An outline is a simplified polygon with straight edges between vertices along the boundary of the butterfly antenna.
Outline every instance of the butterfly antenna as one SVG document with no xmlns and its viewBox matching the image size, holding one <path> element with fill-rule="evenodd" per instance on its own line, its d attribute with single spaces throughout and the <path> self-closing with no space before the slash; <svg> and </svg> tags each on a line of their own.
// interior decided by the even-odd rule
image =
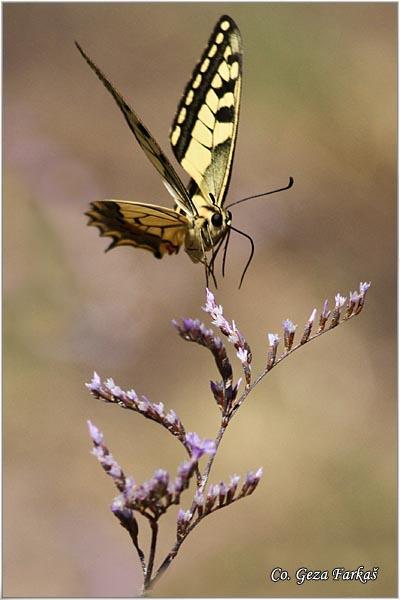
<svg viewBox="0 0 400 600">
<path fill-rule="evenodd" d="M 258 198 L 264 196 L 269 195 L 290 189 L 293 185 L 295 180 L 291 177 L 289 177 L 289 184 L 284 187 L 267 192 L 255 195 L 241 199 L 232 203 L 225 207 L 227 209 L 233 206 L 246 201 L 252 199 Z"/>
<path fill-rule="evenodd" d="M 254 243 L 251 237 L 247 234 L 242 231 L 235 228 L 234 228 L 231 224 L 230 229 L 240 234 L 245 237 L 250 241 L 251 245 L 251 251 L 250 256 L 247 262 L 241 277 L 239 285 L 239 289 L 240 289 L 245 275 L 254 255 Z"/>
</svg>

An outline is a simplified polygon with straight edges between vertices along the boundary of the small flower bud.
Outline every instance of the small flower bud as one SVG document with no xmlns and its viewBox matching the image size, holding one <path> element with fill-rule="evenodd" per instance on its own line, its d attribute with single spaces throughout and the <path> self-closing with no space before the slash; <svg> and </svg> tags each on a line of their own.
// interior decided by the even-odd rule
<svg viewBox="0 0 400 600">
<path fill-rule="evenodd" d="M 186 531 L 191 519 L 192 515 L 190 511 L 189 510 L 185 511 L 181 509 L 180 509 L 178 513 L 177 522 L 177 534 L 178 538 L 179 538 L 183 537 Z"/>
<path fill-rule="evenodd" d="M 303 344 L 307 342 L 310 336 L 312 328 L 312 326 L 314 322 L 317 310 L 314 308 L 305 326 L 302 338 L 299 344 Z"/>
<path fill-rule="evenodd" d="M 263 474 L 263 469 L 261 466 L 256 472 L 250 471 L 247 473 L 245 481 L 242 487 L 241 494 L 244 495 L 249 495 L 254 491 L 258 484 Z"/>
<path fill-rule="evenodd" d="M 274 366 L 276 358 L 277 350 L 279 342 L 279 335 L 270 333 L 268 335 L 269 344 L 269 348 L 267 358 L 267 370 L 269 370 Z"/>
<path fill-rule="evenodd" d="M 236 492 L 238 484 L 240 480 L 240 476 L 236 475 L 232 475 L 230 479 L 230 482 L 228 486 L 227 501 L 227 503 L 231 502 Z"/>
<path fill-rule="evenodd" d="M 126 395 L 127 395 L 128 398 L 135 403 L 139 402 L 138 401 L 138 397 L 136 393 L 133 389 L 129 390 L 128 390 Z"/>
<path fill-rule="evenodd" d="M 215 445 L 214 441 L 210 439 L 205 439 L 203 440 L 194 432 L 187 433 L 185 438 L 191 452 L 192 457 L 197 460 L 205 453 L 212 455 L 216 452 Z"/>
<path fill-rule="evenodd" d="M 96 445 L 98 445 L 102 443 L 104 437 L 102 432 L 89 420 L 88 419 L 87 423 L 89 430 L 90 435 L 93 441 Z"/>
<path fill-rule="evenodd" d="M 339 323 L 340 319 L 341 310 L 346 301 L 346 297 L 340 295 L 338 292 L 335 296 L 335 307 L 332 314 L 332 320 L 329 329 L 336 327 Z"/>
<path fill-rule="evenodd" d="M 355 310 L 355 314 L 358 315 L 361 311 L 364 305 L 365 300 L 365 296 L 367 292 L 371 285 L 371 282 L 360 282 L 360 287 L 359 285 L 360 293 L 360 297 L 358 306 Z"/>
<path fill-rule="evenodd" d="M 179 419 L 177 415 L 174 410 L 170 409 L 165 418 L 166 420 L 169 424 L 174 425 L 179 423 Z"/>
<path fill-rule="evenodd" d="M 140 412 L 147 413 L 149 410 L 151 406 L 151 404 L 149 400 L 144 396 L 142 396 L 137 405 Z"/>
<path fill-rule="evenodd" d="M 164 415 L 163 413 L 164 409 L 164 405 L 162 402 L 158 403 L 159 404 L 153 403 L 151 405 L 152 409 L 161 417 L 165 416 Z"/>
<path fill-rule="evenodd" d="M 219 505 L 221 506 L 223 505 L 226 498 L 226 496 L 228 492 L 228 488 L 225 484 L 224 482 L 220 482 L 219 487 L 218 497 Z"/>
<path fill-rule="evenodd" d="M 201 517 L 204 511 L 204 501 L 205 503 L 204 495 L 198 490 L 196 490 L 194 497 L 194 503 L 196 504 L 197 512 L 198 510 L 198 515 Z"/>
<path fill-rule="evenodd" d="M 101 380 L 97 372 L 94 372 L 91 382 L 85 384 L 88 389 L 93 393 L 94 392 L 99 392 L 101 387 Z"/>
<path fill-rule="evenodd" d="M 298 325 L 294 325 L 292 321 L 288 319 L 287 319 L 283 322 L 284 332 L 284 346 L 286 351 L 289 352 L 292 347 L 297 326 Z"/>
<path fill-rule="evenodd" d="M 214 397 L 218 405 L 222 409 L 224 405 L 225 396 L 224 391 L 225 393 L 225 387 L 222 382 L 222 384 L 218 382 L 210 381 L 210 387 Z"/>
</svg>

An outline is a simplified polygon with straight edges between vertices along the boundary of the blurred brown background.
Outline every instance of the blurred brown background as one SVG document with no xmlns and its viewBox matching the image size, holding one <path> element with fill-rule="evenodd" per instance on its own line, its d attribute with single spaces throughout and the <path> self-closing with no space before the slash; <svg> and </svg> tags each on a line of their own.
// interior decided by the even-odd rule
<svg viewBox="0 0 400 600">
<path fill-rule="evenodd" d="M 72 41 L 78 40 L 136 109 L 169 156 L 168 130 L 180 95 L 220 14 L 227 13 L 238 22 L 244 41 L 244 84 L 237 150 L 228 202 L 286 184 L 289 174 L 296 180 L 293 190 L 236 207 L 233 224 L 254 236 L 257 251 L 242 290 L 236 288 L 249 251 L 246 241 L 236 236 L 230 242 L 228 272 L 216 296 L 253 346 L 255 373 L 263 367 L 267 332 L 279 332 L 286 316 L 302 326 L 314 306 L 357 287 L 360 280 L 373 280 L 365 311 L 356 319 L 311 344 L 273 371 L 251 396 L 225 437 L 211 481 L 264 465 L 265 477 L 253 496 L 205 520 L 184 545 L 180 555 L 154 591 L 161 596 L 392 596 L 396 594 L 396 406 L 395 394 L 396 336 L 396 3 L 232 4 L 24 3 L 4 5 L 4 136 L 5 375 L 4 446 L 4 595 L 9 596 L 133 596 L 141 586 L 140 569 L 127 536 L 108 509 L 115 490 L 91 454 L 85 420 L 90 418 L 101 428 L 116 459 L 139 481 L 149 478 L 157 466 L 174 471 L 184 456 L 178 443 L 154 423 L 91 398 L 84 386 L 95 370 L 177 411 L 187 429 L 212 437 L 218 428 L 218 411 L 207 387 L 216 370 L 206 351 L 182 342 L 171 327 L 173 317 L 200 316 L 205 293 L 202 267 L 193 265 L 184 253 L 158 261 L 150 254 L 124 247 L 104 255 L 107 242 L 82 216 L 90 201 L 111 197 L 172 205 L 169 195 L 127 128 L 115 104 L 76 51 Z M 380 567 L 377 581 L 365 585 L 355 582 L 270 583 L 271 568 L 354 569 Z M 176 511 L 165 516 L 159 561 L 174 540 Z"/>
</svg>

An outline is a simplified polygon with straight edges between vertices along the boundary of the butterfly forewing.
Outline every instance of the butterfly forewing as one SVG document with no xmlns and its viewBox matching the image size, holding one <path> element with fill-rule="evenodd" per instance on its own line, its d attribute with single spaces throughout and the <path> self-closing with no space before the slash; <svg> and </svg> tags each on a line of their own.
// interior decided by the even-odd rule
<svg viewBox="0 0 400 600">
<path fill-rule="evenodd" d="M 90 219 L 89 224 L 96 226 L 100 229 L 101 235 L 111 237 L 113 241 L 107 250 L 116 246 L 129 245 L 149 250 L 158 258 L 162 258 L 163 255 L 177 253 L 184 241 L 188 226 L 188 222 L 185 216 L 177 214 L 174 210 L 162 207 L 126 201 L 109 200 L 91 203 L 91 208 L 86 214 Z"/>
<path fill-rule="evenodd" d="M 154 138 L 135 113 L 112 84 L 108 80 L 102 72 L 88 56 L 83 50 L 77 42 L 75 42 L 78 49 L 86 61 L 102 82 L 106 88 L 111 94 L 122 112 L 129 127 L 147 156 L 157 170 L 174 191 L 174 196 L 180 208 L 192 214 L 196 214 L 196 210 L 189 196 L 185 187 L 169 161 Z"/>
<path fill-rule="evenodd" d="M 171 128 L 170 139 L 172 148 L 177 159 L 196 184 L 204 198 L 209 202 L 209 194 L 212 193 L 218 205 L 222 206 L 228 188 L 235 145 L 238 124 L 242 69 L 242 53 L 240 32 L 234 21 L 229 16 L 222 16 L 218 22 L 211 36 L 207 46 L 186 87 Z M 189 188 L 192 192 L 196 188 L 191 181 Z"/>
</svg>

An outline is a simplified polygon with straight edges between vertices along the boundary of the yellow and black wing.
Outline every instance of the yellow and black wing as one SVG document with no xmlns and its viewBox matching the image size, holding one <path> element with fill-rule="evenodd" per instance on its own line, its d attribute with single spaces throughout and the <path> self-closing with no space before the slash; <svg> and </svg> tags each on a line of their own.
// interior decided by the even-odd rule
<svg viewBox="0 0 400 600">
<path fill-rule="evenodd" d="M 144 152 L 160 174 L 173 194 L 174 198 L 181 209 L 188 214 L 195 216 L 197 211 L 185 187 L 169 161 L 154 138 L 135 113 L 112 84 L 108 80 L 102 72 L 88 56 L 77 42 L 75 43 L 79 51 L 88 64 L 111 94 L 122 112 L 127 123 L 130 129 L 136 138 Z"/>
<path fill-rule="evenodd" d="M 240 31 L 232 18 L 223 15 L 216 25 L 207 46 L 186 87 L 171 128 L 170 140 L 175 156 L 185 170 L 192 178 L 189 188 L 192 198 L 198 189 L 204 198 L 209 201 L 211 193 L 218 205 L 222 206 L 228 189 L 237 133 L 242 75 L 242 48 Z"/>
<path fill-rule="evenodd" d="M 107 250 L 117 246 L 130 245 L 151 251 L 156 258 L 162 258 L 164 254 L 173 254 L 178 252 L 181 245 L 183 244 L 188 227 L 188 221 L 185 216 L 179 214 L 173 210 L 163 207 L 127 201 L 106 200 L 91 203 L 90 209 L 86 214 L 89 218 L 89 224 L 98 227 L 102 236 L 107 236 L 113 239 Z"/>
</svg>

